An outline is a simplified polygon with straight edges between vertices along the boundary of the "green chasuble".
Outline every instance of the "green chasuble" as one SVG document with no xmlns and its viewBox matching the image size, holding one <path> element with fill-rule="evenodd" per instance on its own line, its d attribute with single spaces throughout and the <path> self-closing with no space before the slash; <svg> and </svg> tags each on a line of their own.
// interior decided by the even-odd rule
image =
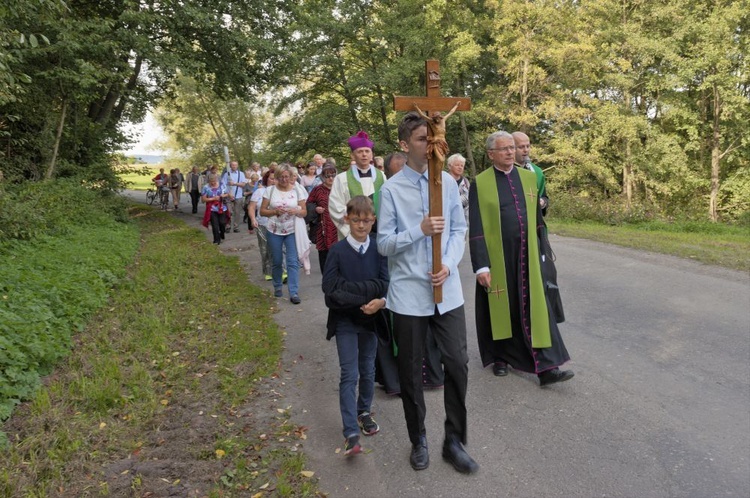
<svg viewBox="0 0 750 498">
<path fill-rule="evenodd" d="M 493 340 L 510 339 L 512 335 L 510 310 L 507 292 L 517 292 L 517 289 L 508 289 L 503 246 L 499 199 L 494 167 L 477 175 L 476 180 L 479 209 L 482 221 L 482 229 L 490 261 L 490 269 L 492 288 L 488 290 L 488 296 Z M 529 281 L 531 326 L 531 340 L 533 348 L 551 348 L 549 315 L 544 290 L 539 253 L 538 239 L 536 235 L 537 215 L 537 202 L 527 202 L 527 218 L 526 223 L 527 237 L 528 272 L 527 277 Z M 525 195 L 530 194 L 533 199 L 538 199 L 537 176 L 534 172 L 520 168 L 516 168 L 521 179 L 521 185 Z"/>
<path fill-rule="evenodd" d="M 361 184 L 358 178 L 356 178 L 353 172 L 354 167 L 352 167 L 346 172 L 347 176 L 347 185 L 351 199 L 359 195 L 364 195 Z M 380 190 L 385 180 L 384 173 L 376 168 L 374 168 L 375 176 L 373 180 L 374 184 L 374 193 L 372 199 L 374 204 L 376 216 L 379 211 Z"/>
<path fill-rule="evenodd" d="M 538 193 L 540 197 L 544 197 L 546 193 L 545 186 L 546 181 L 545 176 L 543 172 L 540 167 L 533 163 L 530 163 L 533 169 L 537 176 L 537 183 Z"/>
</svg>

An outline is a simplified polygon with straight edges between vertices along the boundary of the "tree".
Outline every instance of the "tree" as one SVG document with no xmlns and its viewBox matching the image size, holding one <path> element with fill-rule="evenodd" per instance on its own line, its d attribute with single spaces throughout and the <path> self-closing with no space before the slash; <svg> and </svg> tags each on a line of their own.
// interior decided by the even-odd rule
<svg viewBox="0 0 750 498">
<path fill-rule="evenodd" d="M 750 18 L 746 2 L 725 2 L 706 1 L 692 3 L 688 11 L 690 22 L 681 33 L 682 41 L 680 76 L 682 104 L 692 114 L 687 132 L 698 136 L 689 143 L 695 160 L 708 165 L 710 184 L 708 196 L 708 213 L 711 221 L 717 222 L 722 209 L 720 205 L 722 180 L 734 176 L 741 169 L 747 169 L 750 161 L 750 142 L 746 130 L 750 114 L 750 76 L 747 65 L 747 34 Z M 731 219 L 742 213 L 736 212 L 737 208 L 746 211 L 750 208 L 750 204 L 747 200 L 750 191 L 741 189 L 735 194 L 746 201 L 738 203 L 727 198 L 735 212 L 725 212 L 727 218 Z"/>
<path fill-rule="evenodd" d="M 146 110 L 166 95 L 171 83 L 182 71 L 216 94 L 227 97 L 260 93 L 276 76 L 288 35 L 282 24 L 289 11 L 286 2 L 274 0 L 210 0 L 195 2 L 114 0 L 106 3 L 84 0 L 71 5 L 57 17 L 30 15 L 22 19 L 14 29 L 22 33 L 41 28 L 50 40 L 50 46 L 20 60 L 16 71 L 29 75 L 36 98 L 34 102 L 6 102 L 0 109 L 6 115 L 19 116 L 7 128 L 6 154 L 16 177 L 37 178 L 42 176 L 39 165 L 46 162 L 49 176 L 56 174 L 56 162 L 61 164 L 60 174 L 70 174 L 76 171 L 100 174 L 99 166 L 107 168 L 109 153 L 123 145 L 127 139 L 118 130 L 122 120 L 138 121 L 144 118 Z"/>
<path fill-rule="evenodd" d="M 262 137 L 260 123 L 263 119 L 263 111 L 257 106 L 240 98 L 222 99 L 210 90 L 203 88 L 190 78 L 183 76 L 177 79 L 171 91 L 172 98 L 162 103 L 156 112 L 157 121 L 172 139 L 166 145 L 180 155 L 186 156 L 192 164 L 218 163 L 222 155 L 223 146 L 228 146 L 231 158 L 246 166 L 254 160 L 256 152 L 260 147 Z"/>
</svg>

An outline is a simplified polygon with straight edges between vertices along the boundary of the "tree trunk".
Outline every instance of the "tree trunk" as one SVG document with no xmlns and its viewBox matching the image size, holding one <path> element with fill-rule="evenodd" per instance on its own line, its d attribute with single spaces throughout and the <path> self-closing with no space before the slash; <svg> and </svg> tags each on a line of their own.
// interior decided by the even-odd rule
<svg viewBox="0 0 750 498">
<path fill-rule="evenodd" d="M 465 120 L 464 113 L 459 113 L 459 118 L 466 154 L 466 161 L 469 166 L 470 177 L 475 179 L 477 172 L 477 166 L 474 160 L 470 137 L 468 131 Z M 463 93 L 464 89 L 464 82 L 463 75 L 459 74 L 457 78 L 457 85 L 456 94 L 459 95 Z"/>
<path fill-rule="evenodd" d="M 390 131 L 388 120 L 388 112 L 385 97 L 385 92 L 379 82 L 379 79 L 375 76 L 374 81 L 375 89 L 378 97 L 380 116 L 382 125 L 384 141 L 393 148 L 397 145 L 392 141 Z M 372 40 L 369 34 L 366 38 L 367 42 L 367 49 L 374 76 L 377 75 L 380 73 L 378 65 L 376 63 L 377 58 L 373 52 L 372 47 Z"/>
<path fill-rule="evenodd" d="M 130 95 L 135 88 L 137 84 L 138 77 L 142 68 L 143 56 L 139 55 L 136 58 L 133 71 L 114 111 L 113 116 L 115 123 L 119 122 L 122 116 L 129 99 Z"/>
<path fill-rule="evenodd" d="M 54 173 L 56 162 L 57 157 L 66 115 L 67 107 L 67 99 L 63 97 L 61 112 L 56 134 L 52 155 L 49 166 L 45 175 L 45 179 L 51 179 Z"/>
<path fill-rule="evenodd" d="M 232 153 L 236 158 L 233 160 L 237 160 L 236 156 L 238 153 L 238 148 L 235 139 L 226 123 L 222 117 L 221 112 L 215 109 L 215 113 L 218 120 L 221 126 L 224 130 L 226 134 L 228 144 L 232 151 Z"/>
<path fill-rule="evenodd" d="M 720 174 L 720 162 L 721 156 L 719 148 L 720 146 L 720 126 L 721 104 L 718 87 L 715 83 L 713 86 L 713 115 L 711 149 L 711 182 L 709 208 L 709 215 L 712 222 L 718 222 L 718 196 L 720 184 L 719 180 Z"/>
<path fill-rule="evenodd" d="M 625 156 L 623 166 L 623 192 L 625 196 L 627 210 L 628 210 L 632 207 L 633 187 L 632 179 L 633 173 L 631 151 L 631 144 L 629 139 L 626 139 L 625 144 Z"/>
<path fill-rule="evenodd" d="M 470 173 L 471 178 L 476 178 L 476 166 L 474 161 L 470 138 L 468 132 L 463 113 L 460 113 L 459 116 L 462 133 L 465 145 L 467 163 L 469 163 Z"/>
<path fill-rule="evenodd" d="M 524 113 L 525 114 L 528 109 L 528 71 L 529 63 L 528 59 L 524 58 L 522 68 L 522 79 L 520 98 L 520 105 Z M 529 133 L 529 128 L 528 123 L 524 119 L 520 124 L 520 131 L 525 133 Z"/>
<path fill-rule="evenodd" d="M 225 142 L 223 138 L 220 134 L 214 123 L 210 110 L 203 97 L 198 91 L 197 94 L 202 104 L 208 120 L 210 125 L 212 128 L 217 139 L 221 143 Z"/>
<path fill-rule="evenodd" d="M 116 88 L 118 85 L 113 83 L 105 99 L 103 104 L 100 108 L 97 116 L 95 122 L 100 125 L 105 125 L 108 121 L 115 107 L 115 105 L 120 95 Z"/>
<path fill-rule="evenodd" d="M 348 87 L 348 80 L 343 65 L 339 65 L 339 76 L 342 88 L 342 94 L 347 102 L 347 106 L 354 128 L 353 132 L 357 133 L 361 128 L 357 115 L 354 99 Z M 341 57 L 340 51 L 337 51 L 337 56 Z"/>
</svg>

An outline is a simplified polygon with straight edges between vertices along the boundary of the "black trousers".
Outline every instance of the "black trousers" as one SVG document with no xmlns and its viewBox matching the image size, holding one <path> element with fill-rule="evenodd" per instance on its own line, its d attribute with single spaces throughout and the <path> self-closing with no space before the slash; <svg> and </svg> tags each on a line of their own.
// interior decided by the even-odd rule
<svg viewBox="0 0 750 498">
<path fill-rule="evenodd" d="M 393 313 L 394 333 L 398 347 L 399 380 L 401 387 L 401 395 L 409 437 L 412 444 L 416 444 L 421 436 L 426 435 L 424 423 L 426 411 L 422 379 L 422 362 L 425 352 L 428 326 L 431 330 L 442 356 L 444 371 L 445 436 L 454 435 L 466 444 L 467 425 L 466 398 L 468 379 L 468 359 L 464 307 L 460 307 L 440 315 L 437 311 L 431 316 L 412 316 Z"/>
<path fill-rule="evenodd" d="M 210 223 L 212 228 L 213 236 L 213 243 L 220 244 L 222 239 L 224 239 L 224 235 L 225 233 L 227 220 L 226 216 L 226 212 L 220 213 L 212 211 L 210 215 Z"/>
<path fill-rule="evenodd" d="M 192 213 L 197 213 L 198 205 L 200 198 L 200 192 L 197 190 L 193 190 L 189 192 L 191 200 L 192 206 Z"/>
</svg>

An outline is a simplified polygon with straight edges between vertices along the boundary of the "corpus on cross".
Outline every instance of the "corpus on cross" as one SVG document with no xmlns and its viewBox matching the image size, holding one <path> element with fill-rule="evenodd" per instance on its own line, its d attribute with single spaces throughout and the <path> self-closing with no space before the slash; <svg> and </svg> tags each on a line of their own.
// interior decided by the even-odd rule
<svg viewBox="0 0 750 498">
<path fill-rule="evenodd" d="M 441 176 L 448 150 L 448 146 L 445 139 L 446 121 L 455 111 L 466 111 L 471 109 L 471 102 L 470 98 L 442 97 L 440 87 L 440 71 L 439 60 L 426 60 L 425 66 L 426 97 L 394 96 L 394 111 L 417 111 L 428 123 L 428 142 L 429 176 L 431 180 L 429 187 L 429 216 L 442 216 L 443 209 Z M 441 245 L 441 234 L 434 234 L 432 238 L 432 245 L 433 273 L 439 272 L 442 268 Z M 442 302 L 442 285 L 434 288 L 434 300 L 436 304 Z M 442 115 L 441 111 L 448 111 L 447 115 Z"/>
</svg>

